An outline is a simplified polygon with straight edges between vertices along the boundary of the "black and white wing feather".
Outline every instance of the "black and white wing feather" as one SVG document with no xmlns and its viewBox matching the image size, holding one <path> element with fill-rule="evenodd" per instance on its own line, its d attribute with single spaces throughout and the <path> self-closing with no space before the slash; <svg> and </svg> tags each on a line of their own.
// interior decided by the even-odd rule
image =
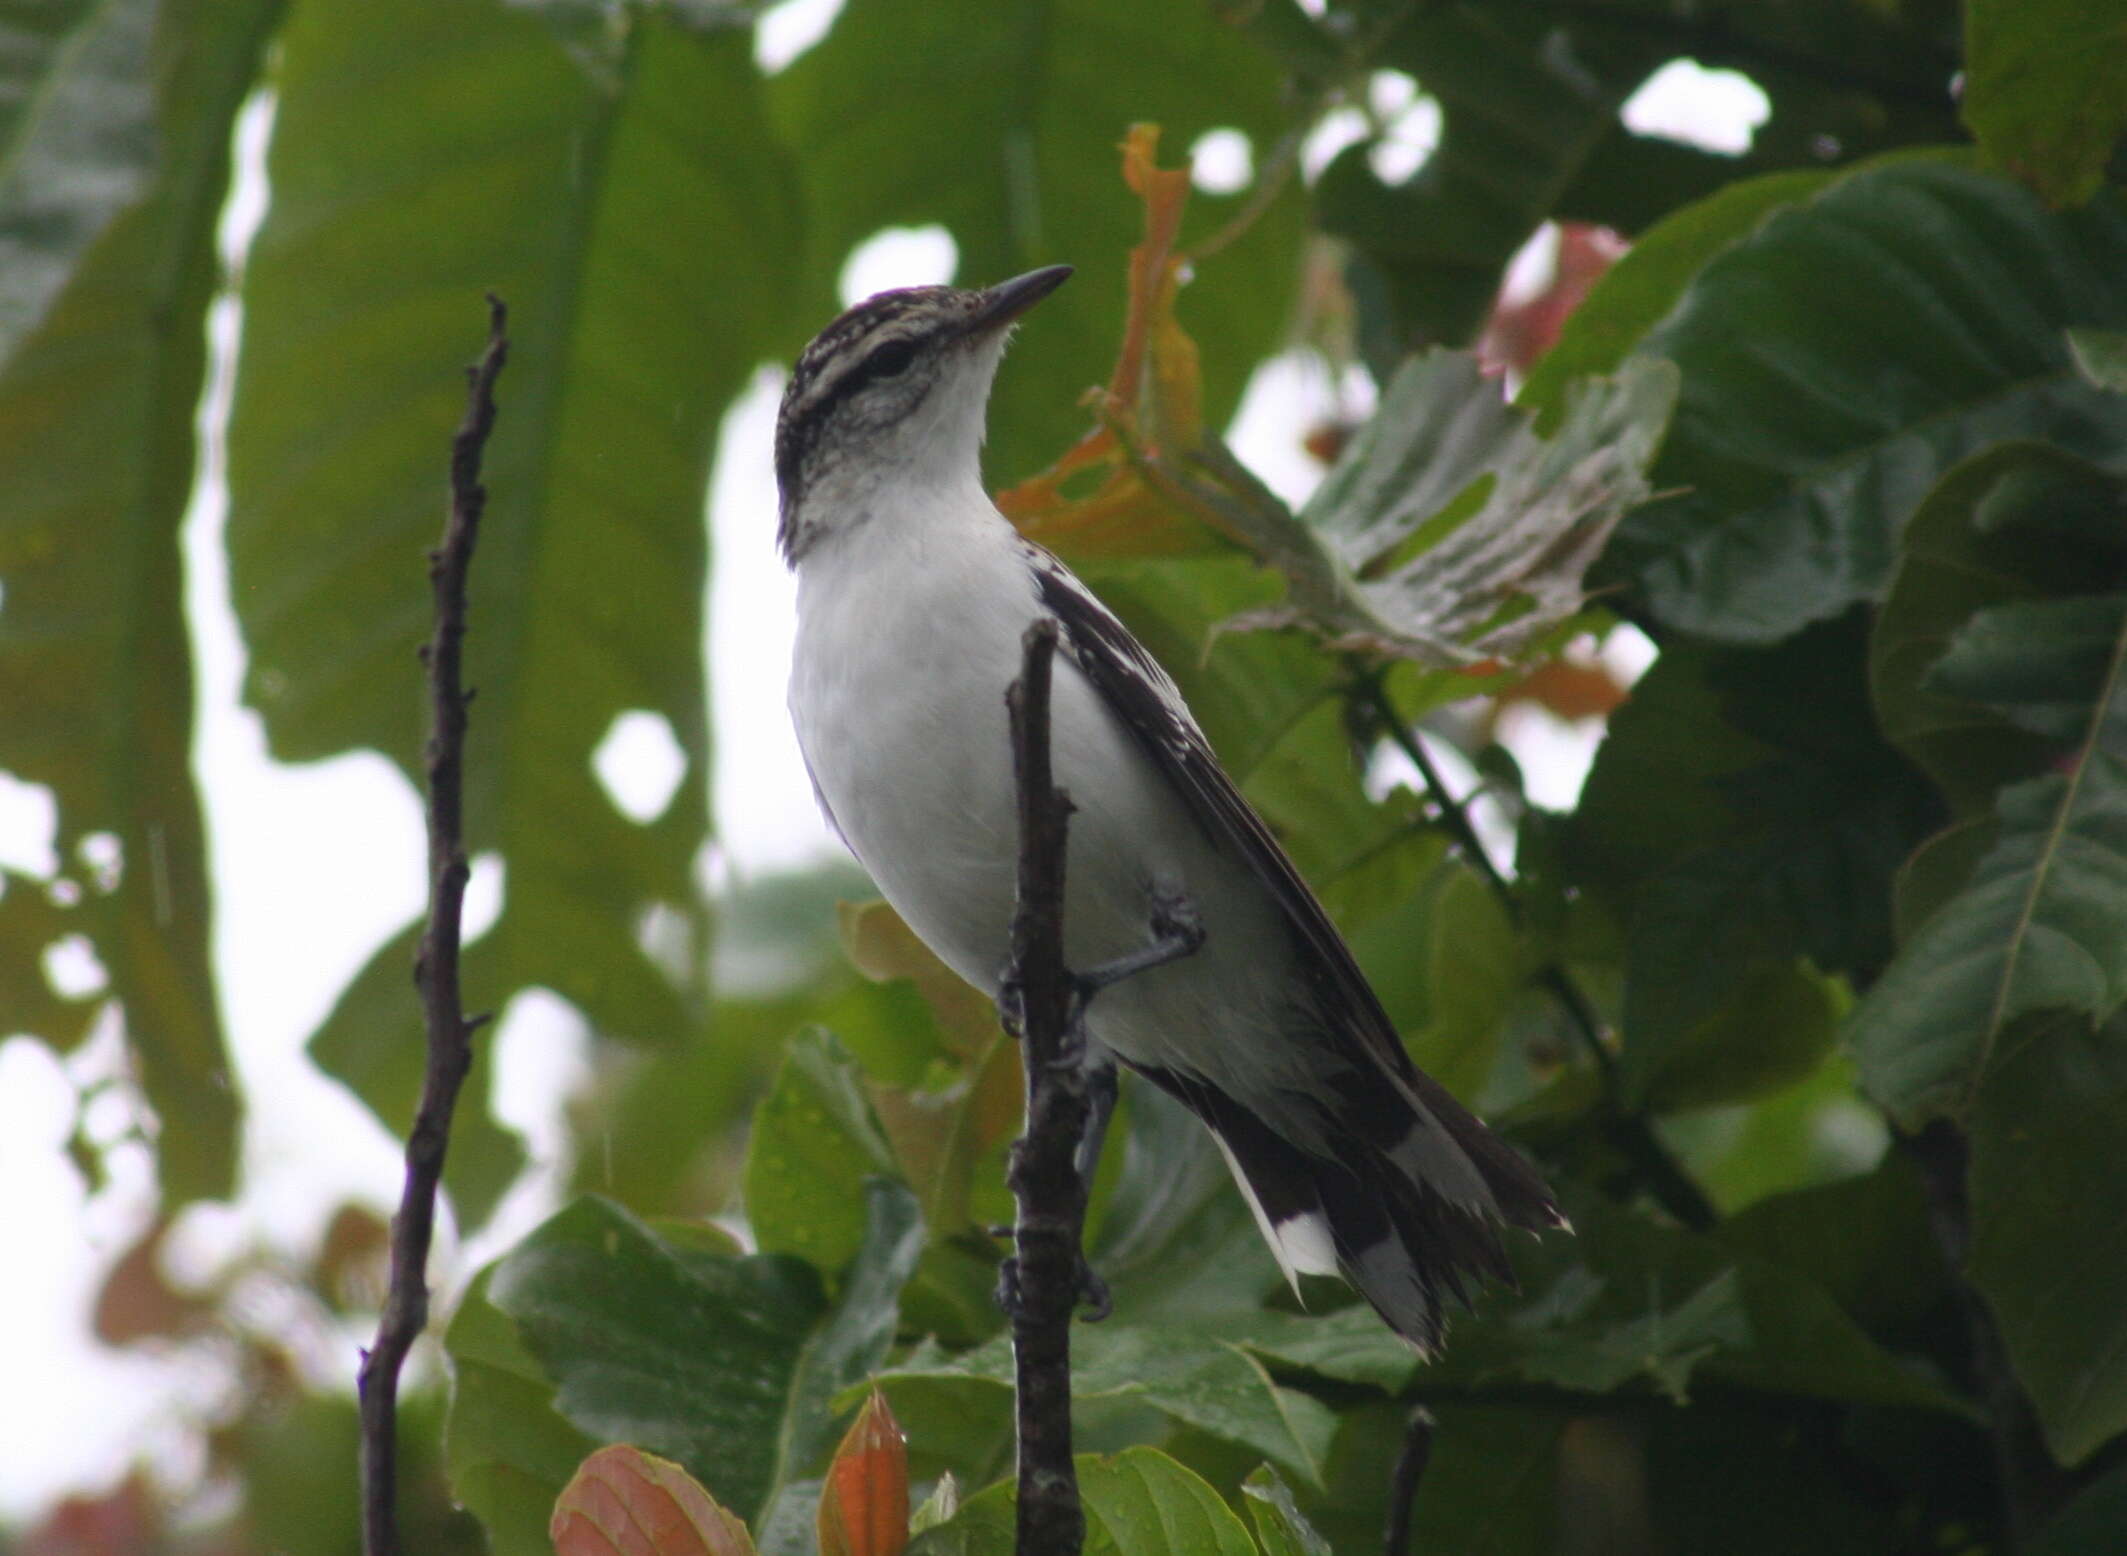
<svg viewBox="0 0 2127 1556">
<path fill-rule="evenodd" d="M 1314 1017 L 1292 1040 L 1327 1045 L 1317 1065 L 1334 1094 L 1317 1136 L 1335 1141 L 1333 1155 L 1302 1148 L 1265 1122 L 1262 1112 L 1197 1075 L 1139 1069 L 1191 1108 L 1214 1130 L 1269 1230 L 1309 1220 L 1327 1234 L 1340 1267 L 1392 1327 L 1426 1351 L 1439 1342 L 1443 1294 L 1463 1298 L 1466 1273 L 1512 1279 L 1493 1221 L 1534 1229 L 1566 1225 L 1549 1190 L 1528 1164 L 1411 1062 L 1392 1024 L 1323 907 L 1214 755 L 1171 679 L 1124 625 L 1057 558 L 1028 542 L 1026 552 L 1041 602 L 1061 623 L 1064 649 L 1217 847 L 1242 861 L 1276 902 L 1309 981 Z"/>
</svg>

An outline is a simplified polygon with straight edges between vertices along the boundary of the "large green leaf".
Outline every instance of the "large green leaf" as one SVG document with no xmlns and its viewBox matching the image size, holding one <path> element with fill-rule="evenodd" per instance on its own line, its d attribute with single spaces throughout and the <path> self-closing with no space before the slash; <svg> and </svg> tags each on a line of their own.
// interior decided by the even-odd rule
<svg viewBox="0 0 2127 1556">
<path fill-rule="evenodd" d="M 1963 684 L 1947 655 L 1957 647 L 1966 682 L 1991 641 L 1997 666 L 2005 654 L 2013 674 L 2061 673 L 2061 654 L 2089 648 L 2089 635 L 2029 622 L 2015 632 L 1983 631 L 1977 641 L 1966 634 L 1984 621 L 1995 629 L 2016 618 L 2000 612 L 2021 602 L 2091 611 L 2094 591 L 2100 592 L 2093 621 L 2108 630 L 2120 611 L 2102 603 L 2101 591 L 2127 585 L 2127 538 L 2119 523 L 2121 479 L 2048 445 L 2011 441 L 1973 456 L 1948 473 L 1927 496 L 1900 538 L 1901 558 L 1869 644 L 1872 697 L 1886 735 L 1929 772 L 1961 818 L 1986 814 L 2003 783 L 2040 772 L 2058 745 L 2080 731 L 2112 633 L 2103 629 L 2096 666 L 2067 665 L 2073 720 L 2064 731 L 2057 701 L 2045 732 L 2030 728 L 2033 688 L 2004 688 L 1991 697 L 1987 683 Z"/>
<path fill-rule="evenodd" d="M 1430 1387 L 1463 1388 L 1519 1382 L 1590 1393 L 1610 1393 L 1628 1386 L 1656 1391 L 1681 1402 L 1704 1381 L 1738 1384 L 1769 1394 L 1920 1408 L 1970 1416 L 1971 1408 L 1957 1396 L 1904 1366 L 1858 1325 L 1808 1270 L 1788 1267 L 1653 1220 L 1568 1186 L 1560 1186 L 1579 1236 L 1513 1244 L 1522 1294 L 1492 1293 L 1457 1331 L 1445 1355 L 1421 1374 Z"/>
<path fill-rule="evenodd" d="M 1795 1081 L 1815 1068 L 1832 1044 L 1836 1006 L 1819 973 L 1869 978 L 1891 957 L 1889 901 L 1893 874 L 1929 824 L 1929 797 L 1897 754 L 1874 737 L 1858 661 L 1865 622 L 1857 617 L 1816 628 L 1770 650 L 1718 650 L 1682 645 L 1668 649 L 1614 717 L 1568 834 L 1575 880 L 1618 904 L 1629 920 L 1620 1080 L 1633 1104 L 1675 1107 L 1744 1100 Z"/>
<path fill-rule="evenodd" d="M 2034 1405 L 2056 1459 L 2074 1466 L 2127 1427 L 2127 1316 L 2116 1296 L 2127 1284 L 2127 1177 L 2116 1170 L 2119 1143 L 2127 1130 L 2127 1021 L 2116 1019 L 2096 1030 L 2078 1013 L 2017 1027 L 2019 1046 L 2003 1057 L 1985 1082 L 1972 1132 L 1970 1278 L 1991 1306 L 2018 1377 Z"/>
<path fill-rule="evenodd" d="M 73 278 L 78 265 L 109 224 L 138 200 L 169 145 L 162 138 L 173 126 L 159 99 L 155 53 L 158 7 L 150 0 L 7 0 L 0 4 L 0 365 L 32 333 Z M 200 8 L 192 5 L 165 22 L 164 48 L 199 25 Z"/>
<path fill-rule="evenodd" d="M 1799 201 L 1826 185 L 1834 174 L 1800 170 L 1741 181 L 1679 211 L 1640 236 L 1567 318 L 1556 342 L 1531 371 L 1518 396 L 1519 403 L 1542 412 L 1539 426 L 1548 432 L 1563 413 L 1566 392 L 1581 376 L 1613 373 L 1644 336 L 1667 314 L 1697 274 L 1711 259 L 1745 237 L 1771 212 Z"/>
<path fill-rule="evenodd" d="M 1140 235 L 1142 212 L 1117 175 L 1116 145 L 1138 120 L 1161 125 L 1170 160 L 1211 128 L 1235 127 L 1251 138 L 1259 168 L 1287 126 L 1276 70 L 1209 6 L 1147 7 L 1130 0 L 1048 0 L 1006 11 L 980 0 L 874 0 L 845 9 L 830 34 L 771 84 L 772 98 L 804 178 L 808 221 L 804 256 L 807 308 L 825 323 L 837 272 L 851 247 L 884 227 L 944 223 L 958 244 L 958 280 L 982 285 L 1051 261 L 1078 265 L 1078 280 L 1031 315 L 991 403 L 989 474 L 1003 484 L 1042 467 L 1086 429 L 1079 392 L 1107 378 L 1125 312 L 1124 256 Z M 1243 239 L 1200 267 L 1186 305 L 1191 316 L 1220 322 L 1199 332 L 1210 419 L 1227 415 L 1256 359 L 1274 347 L 1295 276 L 1301 202 L 1279 200 Z M 1197 194 L 1185 225 L 1185 246 L 1234 216 L 1245 196 Z"/>
<path fill-rule="evenodd" d="M 2013 1058 L 2012 1034 L 2026 1017 L 2057 1009 L 2104 1023 L 2127 1001 L 2127 673 L 2127 616 L 2115 613 L 2111 651 L 2090 697 L 2087 735 L 2058 771 L 2004 788 L 1995 802 L 1996 837 L 1961 890 L 1926 919 L 1854 1013 L 1849 1034 L 1875 1100 L 1912 1127 L 1934 1116 L 1967 1116 L 1992 1065 Z"/>
<path fill-rule="evenodd" d="M 854 1253 L 865 1233 L 861 1186 L 866 1175 L 896 1173 L 892 1150 L 864 1091 L 862 1073 L 830 1034 L 816 1029 L 799 1035 L 790 1045 L 774 1087 L 757 1108 L 748 1143 L 745 1196 L 747 1214 L 762 1251 L 796 1254 L 823 1268 L 836 1269 Z"/>
<path fill-rule="evenodd" d="M 706 827 L 706 734 L 701 660 L 705 475 L 719 412 L 787 316 L 794 199 L 787 164 L 765 126 L 747 33 L 673 8 L 630 9 L 575 46 L 530 14 L 501 4 L 304 6 L 281 52 L 281 106 L 269 165 L 274 200 L 245 275 L 246 333 L 231 434 L 230 565 L 251 659 L 247 696 L 264 715 L 274 754 L 295 761 L 371 746 L 417 774 L 424 719 L 414 652 L 429 623 L 421 556 L 438 534 L 444 460 L 487 288 L 511 304 L 513 351 L 484 475 L 491 495 L 473 576 L 467 679 L 476 689 L 467 784 L 469 846 L 501 851 L 507 898 L 468 1002 L 495 1008 L 529 984 L 552 987 L 607 1034 L 671 1040 L 691 1029 L 706 935 L 689 869 Z M 663 816 L 639 826 L 607 802 L 589 759 L 617 715 L 632 709 L 662 716 L 687 760 L 684 777 Z M 677 984 L 640 943 L 645 918 L 678 914 L 689 943 Z M 395 1020 L 361 1034 L 368 1045 L 417 1042 L 412 1001 Z M 386 1119 L 403 1113 L 403 1095 L 367 1093 Z M 323 1042 L 320 1060 L 344 1068 L 345 1047 Z"/>
<path fill-rule="evenodd" d="M 1882 593 L 1900 529 L 1942 472 L 1972 451 L 2005 437 L 2039 437 L 2100 460 L 2127 450 L 2127 402 L 2098 390 L 2077 373 L 2062 335 L 2067 326 L 2127 323 L 2127 282 L 2117 258 L 2127 247 L 2127 202 L 2107 196 L 2081 212 L 2050 213 L 2024 188 L 1944 160 L 1903 158 L 1865 169 L 1779 211 L 1704 267 L 1672 313 L 1641 342 L 1640 351 L 1673 359 L 1683 371 L 1683 393 L 1653 481 L 1676 494 L 1626 517 L 1601 572 L 1631 582 L 1655 617 L 1673 627 L 1730 641 L 1769 642 Z"/>
<path fill-rule="evenodd" d="M 1077 1329 L 1072 1336 L 1072 1396 L 1076 1406 L 1128 1404 L 1147 1406 L 1171 1420 L 1238 1443 L 1271 1458 L 1307 1482 L 1319 1485 L 1335 1424 L 1331 1411 L 1312 1396 L 1275 1384 L 1261 1360 L 1245 1345 L 1195 1327 L 1110 1321 Z M 951 1359 L 929 1349 L 879 1374 L 890 1392 L 906 1382 L 962 1380 L 961 1387 L 981 1392 L 1010 1388 L 1015 1374 L 1011 1337 L 1003 1336 Z"/>
<path fill-rule="evenodd" d="M 478 1274 L 461 1298 L 444 1336 L 454 1382 L 445 1437 L 446 1468 L 454 1496 L 480 1519 L 495 1556 L 549 1556 L 548 1516 L 556 1497 L 598 1441 L 575 1428 L 555 1410 L 553 1386 L 507 1316 L 488 1297 L 493 1265 Z"/>
<path fill-rule="evenodd" d="M 64 912 L 9 908 L 8 984 L 40 979 L 38 935 L 86 935 L 108 973 L 150 1103 L 157 1112 L 162 1183 L 173 1201 L 227 1194 L 234 1180 L 238 1106 L 227 1068 L 209 961 L 211 904 L 199 801 L 191 775 L 192 674 L 177 533 L 192 488 L 194 419 L 204 372 L 204 316 L 217 273 L 213 237 L 227 185 L 230 130 L 280 8 L 272 0 L 166 5 L 155 22 L 154 71 L 146 74 L 148 7 L 130 4 L 52 9 L 36 22 L 76 26 L 0 140 L 0 269 L 34 290 L 37 265 L 58 266 L 46 302 L 0 320 L 0 585 L 6 592 L 0 623 L 0 767 L 54 792 Z M 82 851 L 98 833 L 117 839 L 115 886 Z M 119 43 L 140 53 L 138 80 L 102 79 Z M 78 1012 L 44 1010 L 45 1036 L 64 1042 L 78 1032 Z M 112 157 L 152 162 L 148 181 L 114 171 Z M 73 203 L 85 193 L 114 202 L 93 218 Z M 16 879 L 7 894 L 49 889 Z"/>
<path fill-rule="evenodd" d="M 815 1267 L 785 1255 L 734 1256 L 696 1229 L 654 1230 L 611 1203 L 588 1198 L 557 1214 L 495 1267 L 488 1289 L 493 1306 L 515 1323 L 517 1338 L 551 1388 L 552 1412 L 594 1440 L 631 1442 L 681 1462 L 723 1502 L 757 1523 L 793 1481 L 817 1469 L 834 1442 L 833 1396 L 870 1375 L 883 1360 L 895 1326 L 898 1295 L 922 1247 L 922 1229 L 912 1197 L 897 1185 L 874 1179 L 866 1238 L 833 1304 Z M 454 1449 L 454 1463 L 514 1464 L 529 1450 L 507 1440 L 485 1445 L 467 1439 Z M 509 1436 L 508 1422 L 491 1418 L 483 1429 Z"/>
<path fill-rule="evenodd" d="M 1176 1461 L 1150 1448 L 1132 1448 L 1111 1458 L 1082 1455 L 1075 1462 L 1086 1521 L 1085 1556 L 1257 1556 L 1257 1548 L 1244 1526 L 1209 1483 Z M 1015 1486 L 1007 1482 L 993 1486 L 965 1502 L 953 1519 L 922 1534 L 908 1546 L 909 1556 L 1008 1556 L 1014 1549 Z"/>
<path fill-rule="evenodd" d="M 2120 0 L 1969 0 L 1965 33 L 1967 72 L 1961 115 L 1988 153 L 2055 203 L 2080 202 L 2095 194 L 2127 123 L 2127 5 Z"/>
</svg>

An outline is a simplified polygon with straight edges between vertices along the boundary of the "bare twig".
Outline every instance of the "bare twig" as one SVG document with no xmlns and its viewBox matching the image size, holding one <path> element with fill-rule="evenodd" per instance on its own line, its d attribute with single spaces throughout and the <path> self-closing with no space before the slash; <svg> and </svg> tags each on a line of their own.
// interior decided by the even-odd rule
<svg viewBox="0 0 2127 1556">
<path fill-rule="evenodd" d="M 1014 1340 L 1018 1446 L 1017 1550 L 1024 1556 L 1074 1556 L 1084 1541 L 1084 1518 L 1072 1460 L 1069 1328 L 1081 1286 L 1085 1186 L 1075 1159 L 1089 1109 L 1075 986 L 1062 952 L 1065 851 L 1071 803 L 1052 783 L 1049 696 L 1057 633 L 1054 622 L 1043 620 L 1026 632 L 1023 674 L 1008 691 L 1021 836 L 1009 982 L 1022 1035 L 1027 1094 L 1025 1131 L 1012 1150 L 1009 1180 L 1018 1203 L 1014 1255 L 1004 1278 Z"/>
<path fill-rule="evenodd" d="M 1602 1077 L 1606 1134 L 1637 1180 L 1678 1222 L 1697 1231 L 1711 1227 L 1719 1219 L 1710 1201 L 1654 1133 L 1645 1118 L 1625 1110 L 1617 1098 L 1615 1063 L 1603 1038 L 1600 1017 L 1569 971 L 1554 959 L 1535 971 L 1534 980 L 1557 1000 Z M 1418 770 L 1442 823 L 1487 882 L 1511 919 L 1519 924 L 1522 914 L 1519 898 L 1480 840 L 1463 804 L 1454 798 L 1439 770 L 1394 705 L 1378 674 L 1362 672 L 1357 681 L 1391 738 Z"/>
<path fill-rule="evenodd" d="M 462 901 L 469 870 L 462 835 L 463 752 L 471 694 L 462 688 L 461 647 L 467 628 L 466 582 L 487 493 L 479 480 L 482 455 L 497 412 L 492 391 L 508 354 L 505 306 L 491 294 L 489 340 L 481 359 L 468 369 L 468 409 L 452 443 L 449 508 L 442 544 L 428 556 L 436 616 L 435 635 L 422 651 L 432 703 L 433 727 L 426 749 L 430 891 L 427 924 L 415 965 L 415 980 L 423 998 L 427 1037 L 427 1064 L 421 1096 L 406 1147 L 402 1198 L 392 1229 L 389 1287 L 375 1342 L 364 1354 L 359 1373 L 365 1556 L 397 1556 L 400 1546 L 396 1516 L 396 1407 L 400 1372 L 407 1354 L 427 1324 L 429 1297 L 426 1274 L 437 1197 L 457 1095 L 471 1065 L 471 1037 L 486 1017 L 467 1018 L 460 1007 L 459 962 Z"/>
<path fill-rule="evenodd" d="M 1384 1538 L 1384 1556 L 1408 1556 L 1412 1531 L 1414 1502 L 1430 1458 L 1435 1425 L 1434 1417 L 1421 1405 L 1410 1412 L 1402 1447 L 1392 1474 L 1388 1515 Z"/>
</svg>

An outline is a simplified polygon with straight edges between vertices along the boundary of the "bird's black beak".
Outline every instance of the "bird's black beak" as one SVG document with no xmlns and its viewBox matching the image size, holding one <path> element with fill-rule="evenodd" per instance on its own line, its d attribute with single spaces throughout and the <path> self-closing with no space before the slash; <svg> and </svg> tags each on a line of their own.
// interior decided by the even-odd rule
<svg viewBox="0 0 2127 1556">
<path fill-rule="evenodd" d="M 980 333 L 1000 328 L 1016 319 L 1063 284 L 1074 272 L 1070 265 L 1055 265 L 1032 271 L 983 290 L 976 311 L 967 322 L 970 333 Z"/>
</svg>

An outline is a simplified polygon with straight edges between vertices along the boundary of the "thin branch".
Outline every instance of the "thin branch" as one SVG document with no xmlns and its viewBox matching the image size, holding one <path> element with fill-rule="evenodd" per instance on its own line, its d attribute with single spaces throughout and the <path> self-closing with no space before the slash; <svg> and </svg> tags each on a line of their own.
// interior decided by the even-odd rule
<svg viewBox="0 0 2127 1556">
<path fill-rule="evenodd" d="M 1968 1185 L 1970 1142 L 1962 1129 L 1948 1119 L 1936 1119 L 1917 1132 L 1893 1130 L 1894 1148 L 1914 1166 L 1926 1200 L 1929 1224 L 1966 1331 L 1968 1382 L 1984 1404 L 1993 1459 L 2004 1550 L 2019 1551 L 2045 1526 L 2069 1494 L 2073 1478 L 2055 1464 L 2045 1444 L 2027 1395 L 2019 1384 L 1995 1319 L 1969 1277 L 1971 1225 Z"/>
<path fill-rule="evenodd" d="M 1388 1516 L 1384 1537 L 1384 1556 L 1409 1556 L 1415 1498 L 1430 1458 L 1436 1420 L 1423 1405 L 1413 1408 L 1408 1419 L 1403 1445 L 1392 1474 Z"/>
<path fill-rule="evenodd" d="M 462 833 L 463 753 L 471 694 L 462 688 L 462 644 L 467 628 L 467 579 L 487 494 L 479 479 L 482 455 L 496 415 L 493 388 L 507 358 L 506 308 L 490 294 L 489 342 L 480 360 L 468 369 L 468 408 L 451 446 L 450 505 L 441 546 L 428 556 L 436 616 L 434 636 L 421 650 L 432 704 L 432 729 L 426 749 L 430 894 L 427 923 L 415 966 L 415 981 L 422 995 L 427 1035 L 427 1061 L 422 1092 L 407 1144 L 401 1202 L 392 1227 L 389 1287 L 375 1342 L 365 1353 L 358 1373 L 362 1454 L 364 1556 L 398 1556 L 400 1542 L 396 1516 L 396 1407 L 401 1366 L 429 1318 L 426 1267 L 453 1111 L 472 1059 L 471 1038 L 486 1017 L 466 1018 L 460 1006 L 459 969 L 462 901 L 469 871 Z"/>
<path fill-rule="evenodd" d="M 1616 1065 L 1602 1036 L 1602 1024 L 1590 1000 L 1564 966 L 1554 959 L 1537 970 L 1533 979 L 1559 1002 L 1602 1078 L 1606 1133 L 1612 1146 L 1625 1158 L 1637 1180 L 1682 1224 L 1697 1231 L 1709 1228 L 1719 1219 L 1713 1205 L 1658 1138 L 1644 1117 L 1624 1110 L 1617 1098 Z M 1522 918 L 1521 903 L 1513 887 L 1485 849 L 1463 805 L 1451 793 L 1441 773 L 1394 705 L 1377 673 L 1361 673 L 1358 682 L 1396 745 L 1415 764 L 1444 826 L 1487 881 L 1511 920 L 1518 924 Z"/>
<path fill-rule="evenodd" d="M 1065 855 L 1071 800 L 1054 787 L 1050 756 L 1050 683 L 1058 630 L 1045 619 L 1027 629 L 1023 674 L 1007 693 L 1014 753 L 1020 835 L 1017 898 L 1007 985 L 1022 1035 L 1027 1094 L 1025 1131 L 1010 1155 L 1009 1181 L 1018 1203 L 1014 1255 L 1005 1272 L 1004 1291 L 1014 1339 L 1018 1450 L 1017 1550 L 1024 1556 L 1075 1556 L 1084 1540 L 1084 1519 L 1072 1457 L 1069 1328 L 1081 1285 L 1085 1187 L 1075 1160 L 1089 1110 L 1081 1034 L 1076 1025 L 1078 996 L 1062 950 Z"/>
</svg>

